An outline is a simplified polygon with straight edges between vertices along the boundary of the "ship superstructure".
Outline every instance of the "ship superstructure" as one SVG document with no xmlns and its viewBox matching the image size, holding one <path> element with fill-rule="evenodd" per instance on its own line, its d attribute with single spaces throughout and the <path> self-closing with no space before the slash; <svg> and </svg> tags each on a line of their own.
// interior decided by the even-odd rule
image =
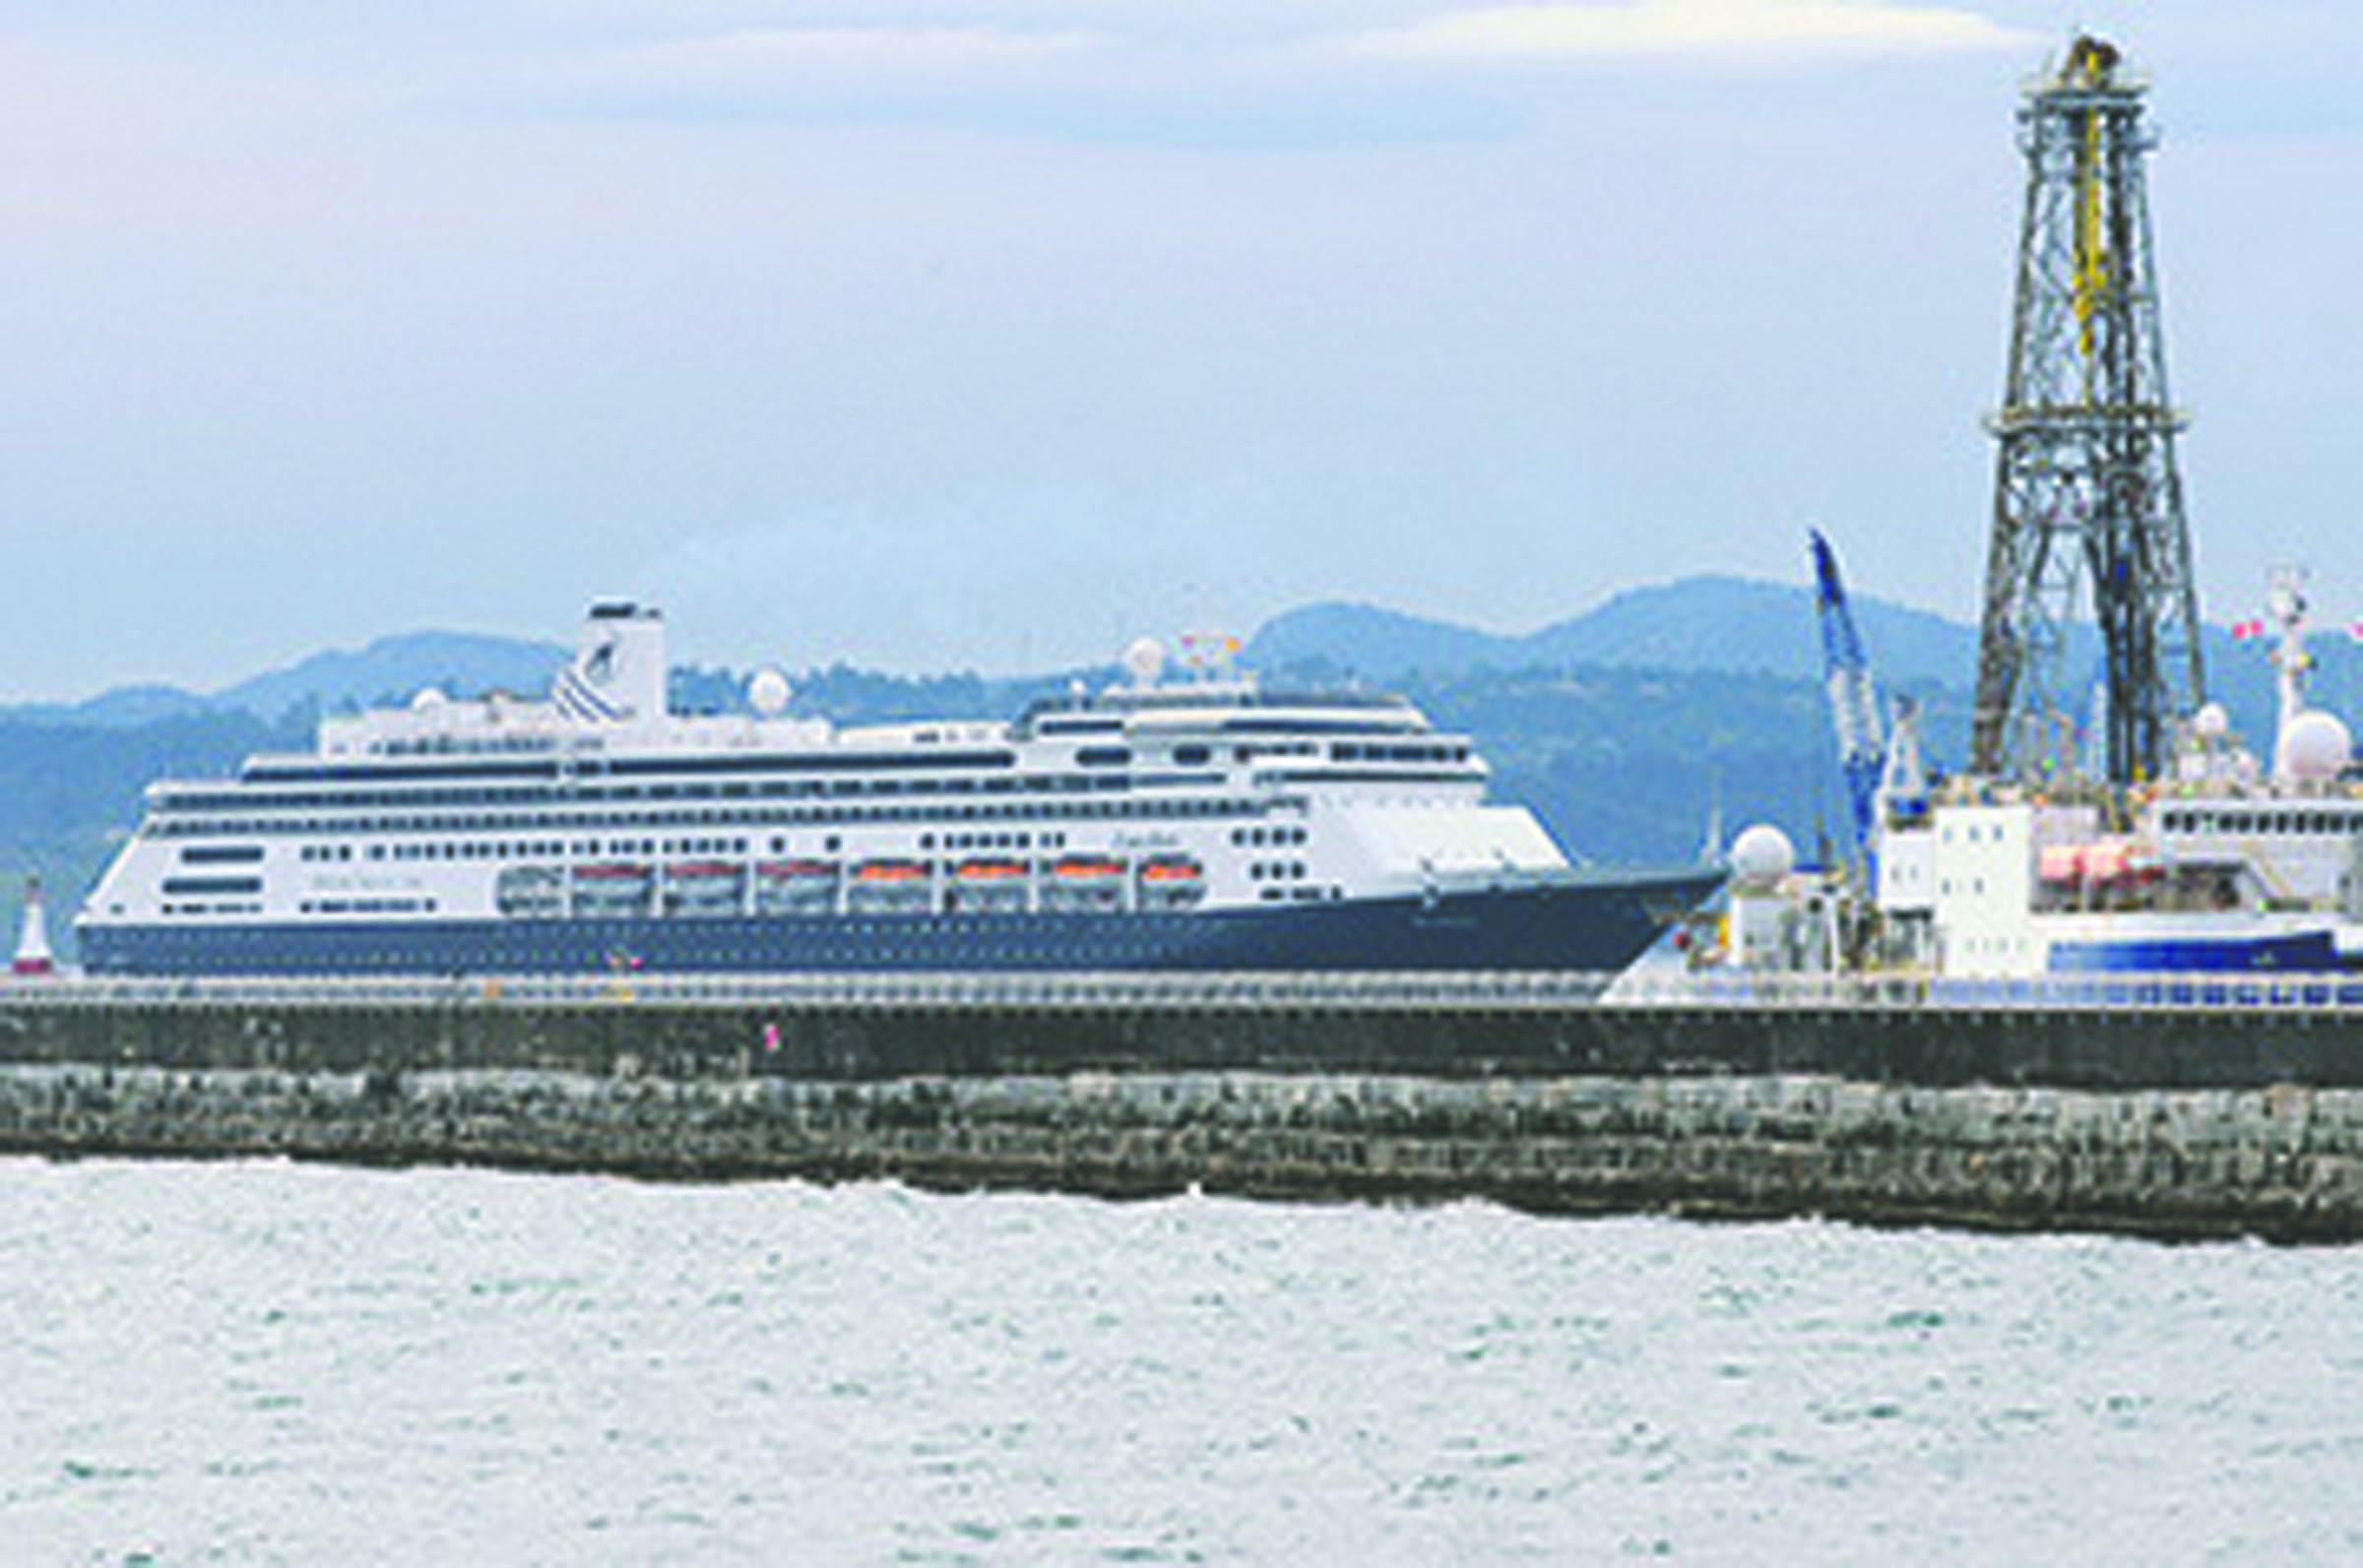
<svg viewBox="0 0 2363 1568">
<path fill-rule="evenodd" d="M 1487 802 L 1488 770 L 1465 736 L 1441 732 L 1399 697 L 1268 690 L 1241 674 L 1167 680 L 1155 645 L 1137 645 L 1114 688 L 1040 704 L 1012 721 L 946 721 L 843 727 L 788 715 L 786 682 L 758 675 L 748 715 L 692 717 L 670 713 L 664 620 L 653 610 L 619 602 L 596 606 L 545 699 L 452 700 L 430 689 L 405 708 L 324 720 L 312 754 L 252 757 L 232 780 L 154 784 L 142 826 L 92 894 L 76 925 L 84 962 L 95 972 L 575 972 L 591 969 L 1620 968 L 1718 880 L 1703 867 L 1656 875 L 1578 872 L 1525 809 Z"/>
<path fill-rule="evenodd" d="M 2331 970 L 2363 964 L 2363 794 L 2352 778 L 2352 740 L 2343 721 L 2307 701 L 2303 574 L 2284 568 L 2270 593 L 2280 698 L 2270 757 L 2262 760 L 2236 742 L 2222 707 L 2209 703 L 2179 726 L 2167 778 L 2129 792 L 2067 780 L 2047 788 L 1987 781 L 1955 780 L 1923 817 L 1884 824 L 1876 900 L 1891 955 L 1938 961 L 1948 973 L 2014 974 L 2062 971 Z"/>
<path fill-rule="evenodd" d="M 2279 700 L 2273 746 L 2263 759 L 2237 742 L 2223 708 L 2210 703 L 2177 726 L 2167 778 L 2130 790 L 2068 774 L 2042 784 L 1968 776 L 1926 786 L 1911 721 L 1896 728 L 1871 838 L 1869 883 L 1795 872 L 1786 841 L 1771 828 L 1752 828 L 1735 847 L 1731 941 L 1698 949 L 1699 959 L 1757 970 L 1884 972 L 1987 979 L 2059 973 L 2326 972 L 2363 969 L 2363 798 L 2347 725 L 2307 700 L 2303 574 L 2283 568 L 2271 587 Z"/>
</svg>

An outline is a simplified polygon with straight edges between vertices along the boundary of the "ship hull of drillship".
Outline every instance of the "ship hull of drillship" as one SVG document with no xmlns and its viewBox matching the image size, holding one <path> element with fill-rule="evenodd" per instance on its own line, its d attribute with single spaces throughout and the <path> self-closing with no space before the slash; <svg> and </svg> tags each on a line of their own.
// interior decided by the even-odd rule
<svg viewBox="0 0 2363 1568">
<path fill-rule="evenodd" d="M 2167 974 L 2174 973 L 2322 973 L 2355 970 L 2356 964 L 2337 950 L 2332 931 L 2324 929 L 2253 935 L 2053 943 L 2047 964 L 2052 972 Z"/>
<path fill-rule="evenodd" d="M 1220 971 L 1616 971 L 1624 968 L 1721 880 L 1712 872 L 1681 871 L 1414 897 L 1172 913 L 606 919 L 131 925 L 93 924 L 81 933 L 82 959 L 90 972 L 107 974 L 285 974 L 894 972 Z"/>
</svg>

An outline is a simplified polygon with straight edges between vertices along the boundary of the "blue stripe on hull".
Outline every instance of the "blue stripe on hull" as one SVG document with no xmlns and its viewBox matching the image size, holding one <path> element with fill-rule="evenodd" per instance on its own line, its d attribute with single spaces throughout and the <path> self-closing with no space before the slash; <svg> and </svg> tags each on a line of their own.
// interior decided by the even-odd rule
<svg viewBox="0 0 2363 1568">
<path fill-rule="evenodd" d="M 94 973 L 378 973 L 594 972 L 628 967 L 660 972 L 1218 970 L 1621 970 L 1721 880 L 1714 872 L 1687 871 L 1485 892 L 1182 913 L 526 920 L 87 926 L 79 935 L 86 968 Z"/>
<path fill-rule="evenodd" d="M 2175 939 L 2053 944 L 2047 962 L 2053 972 L 2131 972 L 2147 973 L 2281 972 L 2324 972 L 2343 969 L 2329 930 L 2321 930 L 2246 938 Z"/>
</svg>

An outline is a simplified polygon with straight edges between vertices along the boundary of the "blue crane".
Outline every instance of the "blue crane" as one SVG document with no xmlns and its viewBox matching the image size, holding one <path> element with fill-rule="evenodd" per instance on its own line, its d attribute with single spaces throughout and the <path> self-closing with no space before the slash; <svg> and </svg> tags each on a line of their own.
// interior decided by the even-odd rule
<svg viewBox="0 0 2363 1568">
<path fill-rule="evenodd" d="M 1867 657 L 1847 601 L 1835 554 L 1820 531 L 1808 531 L 1817 581 L 1816 602 L 1824 658 L 1824 671 L 1841 770 L 1845 780 L 1855 849 L 1867 862 L 1872 853 L 1884 757 L 1884 745 L 1878 696 Z"/>
</svg>

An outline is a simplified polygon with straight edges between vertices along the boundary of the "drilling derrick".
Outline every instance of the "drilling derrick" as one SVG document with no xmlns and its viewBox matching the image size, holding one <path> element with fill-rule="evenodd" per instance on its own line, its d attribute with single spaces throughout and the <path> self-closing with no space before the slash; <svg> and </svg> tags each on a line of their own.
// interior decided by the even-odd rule
<svg viewBox="0 0 2363 1568">
<path fill-rule="evenodd" d="M 1972 770 L 1993 777 L 2032 777 L 2075 755 L 2073 724 L 2090 706 L 2089 694 L 2070 689 L 2069 632 L 2086 598 L 2103 653 L 2101 719 L 2107 779 L 2122 784 L 2158 777 L 2175 717 L 2195 711 L 2204 696 L 2191 555 L 2174 449 L 2182 419 L 2169 405 L 2143 166 L 2154 141 L 2140 123 L 2144 85 L 2122 67 L 2116 48 L 2093 37 L 2077 37 L 2060 67 L 2029 85 L 2018 115 L 2027 174 L 2005 399 L 1991 425 L 1999 446 L 1972 736 Z"/>
</svg>

